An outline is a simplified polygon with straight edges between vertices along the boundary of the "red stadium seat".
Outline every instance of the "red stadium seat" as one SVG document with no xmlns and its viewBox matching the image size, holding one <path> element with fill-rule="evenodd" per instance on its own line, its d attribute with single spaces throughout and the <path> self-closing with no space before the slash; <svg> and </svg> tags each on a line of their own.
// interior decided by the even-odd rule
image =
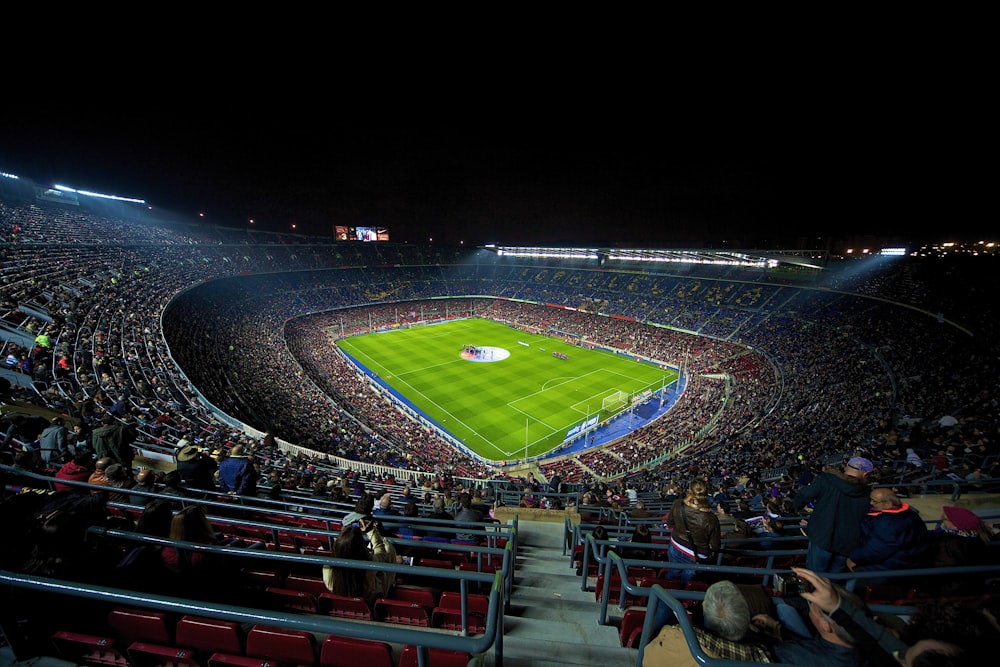
<svg viewBox="0 0 1000 667">
<path fill-rule="evenodd" d="M 244 654 L 244 637 L 240 624 L 235 622 L 191 615 L 185 615 L 178 622 L 175 628 L 175 643 L 178 647 L 190 649 L 208 655 L 218 652 L 240 655 Z"/>
<path fill-rule="evenodd" d="M 269 587 L 265 589 L 264 594 L 268 607 L 272 609 L 281 609 L 298 613 L 318 613 L 317 597 L 305 591 L 278 587 Z"/>
<path fill-rule="evenodd" d="M 321 593 L 329 592 L 325 585 L 322 577 L 292 573 L 289 573 L 285 578 L 283 586 L 284 588 L 307 592 L 318 597 Z"/>
<path fill-rule="evenodd" d="M 393 661 L 391 647 L 388 643 L 362 639 L 341 637 L 330 635 L 321 643 L 319 662 L 319 667 L 396 667 Z"/>
<path fill-rule="evenodd" d="M 427 648 L 427 667 L 467 667 L 468 663 L 472 657 L 470 653 L 434 648 Z M 401 654 L 399 667 L 418 667 L 418 661 L 417 648 L 412 645 L 405 645 Z"/>
<path fill-rule="evenodd" d="M 372 620 L 373 616 L 371 608 L 365 598 L 342 596 L 327 592 L 317 597 L 319 613 L 337 617 L 358 620 Z"/>
<path fill-rule="evenodd" d="M 425 627 L 430 627 L 430 611 L 420 604 L 390 599 L 380 598 L 375 601 L 373 612 L 375 620 L 389 623 Z"/>
<path fill-rule="evenodd" d="M 488 615 L 489 599 L 487 595 L 468 593 L 466 602 L 468 612 L 478 614 L 484 618 Z M 461 609 L 461 594 L 450 591 L 443 591 L 440 596 L 438 606 L 445 608 L 456 609 Z"/>
<path fill-rule="evenodd" d="M 426 587 L 402 585 L 398 585 L 393 587 L 389 595 L 390 599 L 419 604 L 428 611 L 432 610 L 438 604 L 438 597 L 431 588 Z"/>
<path fill-rule="evenodd" d="M 172 641 L 171 633 L 167 623 L 167 617 L 166 612 L 119 606 L 110 611 L 107 618 L 108 624 L 115 636 L 129 643 L 137 641 L 165 645 L 169 645 Z"/>
<path fill-rule="evenodd" d="M 299 630 L 285 629 L 258 624 L 252 627 L 246 636 L 246 657 L 262 658 L 284 664 L 302 666 L 311 666 L 317 664 L 318 654 L 316 640 L 312 633 Z"/>
<path fill-rule="evenodd" d="M 623 613 L 619 630 L 620 642 L 623 647 L 630 648 L 638 648 L 638 644 L 642 631 L 646 613 L 644 608 L 631 607 L 625 610 Z"/>
<path fill-rule="evenodd" d="M 205 667 L 205 662 L 199 661 L 195 651 L 178 647 L 142 642 L 134 642 L 127 648 L 127 654 L 133 667 Z"/>
<path fill-rule="evenodd" d="M 431 626 L 435 628 L 457 631 L 463 631 L 461 609 L 439 607 L 434 608 L 431 613 Z M 464 629 L 470 634 L 482 634 L 486 631 L 485 617 L 479 614 L 468 612 L 466 616 L 466 626 Z"/>
<path fill-rule="evenodd" d="M 126 652 L 118 647 L 114 638 L 106 636 L 99 636 L 67 631 L 60 631 L 54 634 L 51 641 L 57 652 L 61 657 L 70 662 L 79 665 L 94 665 L 112 667 L 131 667 Z"/>
</svg>

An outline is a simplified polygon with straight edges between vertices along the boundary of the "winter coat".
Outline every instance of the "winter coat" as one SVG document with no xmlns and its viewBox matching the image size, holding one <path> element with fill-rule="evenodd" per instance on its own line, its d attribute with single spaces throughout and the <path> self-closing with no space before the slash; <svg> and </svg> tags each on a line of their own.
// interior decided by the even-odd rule
<svg viewBox="0 0 1000 667">
<path fill-rule="evenodd" d="M 823 471 L 807 486 L 799 490 L 794 497 L 795 510 L 801 510 L 810 503 L 815 503 L 808 520 L 807 532 L 809 540 L 826 551 L 847 556 L 858 546 L 861 536 L 861 524 L 868 511 L 870 487 L 867 481 L 862 478 L 847 475 L 839 470 L 830 468 Z"/>
</svg>

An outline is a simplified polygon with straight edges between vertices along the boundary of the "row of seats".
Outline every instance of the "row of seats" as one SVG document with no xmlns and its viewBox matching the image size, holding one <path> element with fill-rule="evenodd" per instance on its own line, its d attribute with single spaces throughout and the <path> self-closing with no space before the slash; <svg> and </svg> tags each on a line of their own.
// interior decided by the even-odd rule
<svg viewBox="0 0 1000 667">
<path fill-rule="evenodd" d="M 398 585 L 393 587 L 388 597 L 375 600 L 371 605 L 363 598 L 337 595 L 328 591 L 320 577 L 313 578 L 302 575 L 289 575 L 284 587 L 270 585 L 264 589 L 263 596 L 269 609 L 298 613 L 323 614 L 346 619 L 372 621 L 455 630 L 462 630 L 461 593 L 447 590 L 438 593 L 430 587 Z M 466 602 L 467 616 L 467 629 L 470 634 L 484 633 L 489 600 L 485 594 L 468 593 Z"/>
<path fill-rule="evenodd" d="M 183 615 L 172 629 L 166 612 L 116 606 L 108 615 L 109 635 L 103 636 L 64 630 L 54 633 L 52 642 L 59 656 L 74 663 L 110 667 L 258 667 L 269 665 L 295 667 L 414 667 L 418 664 L 417 649 L 412 645 L 403 646 L 396 661 L 393 646 L 386 642 L 328 635 L 319 639 L 311 632 L 255 624 L 246 631 L 236 622 L 189 615 Z M 472 658 L 469 653 L 439 649 L 428 649 L 429 664 L 435 667 L 466 667 Z"/>
</svg>

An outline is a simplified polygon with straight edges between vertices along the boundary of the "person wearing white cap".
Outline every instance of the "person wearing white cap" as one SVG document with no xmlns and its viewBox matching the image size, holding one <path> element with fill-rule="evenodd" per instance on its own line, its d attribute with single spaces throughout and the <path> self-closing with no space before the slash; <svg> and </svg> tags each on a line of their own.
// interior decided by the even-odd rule
<svg viewBox="0 0 1000 667">
<path fill-rule="evenodd" d="M 852 457 L 842 469 L 833 467 L 826 468 L 807 486 L 799 490 L 793 498 L 795 510 L 799 511 L 812 504 L 806 530 L 809 541 L 806 558 L 806 568 L 814 572 L 836 573 L 845 571 L 848 555 L 858 546 L 861 536 L 861 525 L 869 509 L 870 486 L 867 479 L 874 467 L 871 461 L 862 457 Z"/>
</svg>

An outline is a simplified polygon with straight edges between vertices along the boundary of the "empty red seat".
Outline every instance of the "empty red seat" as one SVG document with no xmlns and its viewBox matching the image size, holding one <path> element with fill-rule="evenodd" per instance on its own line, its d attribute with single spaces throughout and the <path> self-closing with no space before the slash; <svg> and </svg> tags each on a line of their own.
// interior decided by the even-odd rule
<svg viewBox="0 0 1000 667">
<path fill-rule="evenodd" d="M 190 649 L 209 655 L 218 652 L 239 655 L 244 654 L 244 638 L 240 624 L 236 622 L 189 615 L 185 615 L 178 622 L 175 628 L 175 643 L 178 647 Z"/>
<path fill-rule="evenodd" d="M 468 612 L 478 614 L 485 618 L 487 616 L 489 607 L 489 597 L 482 594 L 467 593 L 466 603 Z M 438 606 L 445 608 L 461 609 L 461 594 L 456 592 L 448 591 L 443 591 L 440 596 Z"/>
<path fill-rule="evenodd" d="M 337 595 L 329 592 L 319 594 L 317 600 L 320 613 L 341 618 L 347 618 L 357 620 L 372 620 L 372 609 L 366 600 L 362 598 Z"/>
<path fill-rule="evenodd" d="M 311 633 L 306 631 L 280 628 L 258 624 L 252 627 L 246 635 L 246 657 L 261 658 L 289 665 L 310 666 L 317 663 L 318 654 L 315 636 Z"/>
<path fill-rule="evenodd" d="M 437 596 L 431 588 L 427 587 L 403 585 L 398 585 L 393 587 L 389 595 L 391 599 L 419 604 L 429 611 L 433 609 L 437 604 Z"/>
<path fill-rule="evenodd" d="M 283 587 L 289 589 L 304 591 L 316 596 L 328 591 L 322 577 L 316 576 L 293 573 L 289 573 L 285 578 Z"/>
<path fill-rule="evenodd" d="M 279 587 L 267 587 L 263 593 L 270 609 L 281 609 L 294 612 L 318 614 L 317 597 L 305 591 Z"/>
<path fill-rule="evenodd" d="M 243 571 L 243 577 L 247 582 L 256 587 L 265 588 L 269 586 L 283 586 L 284 577 L 281 573 L 275 570 L 263 569 L 248 569 Z"/>
<path fill-rule="evenodd" d="M 638 643 L 641 637 L 646 611 L 645 609 L 632 607 L 627 609 L 623 612 L 621 623 L 619 630 L 620 642 L 623 647 L 630 648 L 638 648 Z"/>
<path fill-rule="evenodd" d="M 472 657 L 470 653 L 436 648 L 427 648 L 427 667 L 467 667 L 468 663 Z M 405 645 L 401 654 L 399 667 L 418 667 L 417 647 L 410 645 Z"/>
<path fill-rule="evenodd" d="M 52 643 L 59 655 L 69 662 L 79 665 L 83 664 L 113 667 L 130 667 L 130 663 L 124 650 L 120 649 L 113 637 L 92 635 L 67 631 L 59 631 L 52 636 Z"/>
<path fill-rule="evenodd" d="M 115 636 L 125 641 L 125 646 L 132 642 L 138 641 L 159 644 L 170 644 L 172 640 L 171 633 L 167 623 L 167 616 L 165 612 L 145 609 L 117 606 L 108 613 L 107 621 L 110 628 Z"/>
<path fill-rule="evenodd" d="M 375 602 L 373 611 L 375 620 L 390 623 L 426 627 L 430 627 L 430 611 L 420 604 L 397 600 L 380 598 Z"/>
<path fill-rule="evenodd" d="M 204 667 L 206 663 L 199 660 L 195 651 L 172 646 L 141 642 L 133 642 L 127 649 L 128 658 L 134 667 Z"/>
<path fill-rule="evenodd" d="M 341 637 L 330 635 L 321 643 L 319 662 L 319 667 L 395 667 L 393 661 L 391 647 L 388 643 L 364 639 Z"/>
<path fill-rule="evenodd" d="M 463 629 L 462 613 L 460 609 L 440 607 L 434 607 L 431 613 L 431 626 L 435 628 L 457 631 L 465 630 L 469 634 L 482 634 L 486 631 L 485 617 L 479 614 L 471 613 L 466 613 L 465 626 Z"/>
</svg>

